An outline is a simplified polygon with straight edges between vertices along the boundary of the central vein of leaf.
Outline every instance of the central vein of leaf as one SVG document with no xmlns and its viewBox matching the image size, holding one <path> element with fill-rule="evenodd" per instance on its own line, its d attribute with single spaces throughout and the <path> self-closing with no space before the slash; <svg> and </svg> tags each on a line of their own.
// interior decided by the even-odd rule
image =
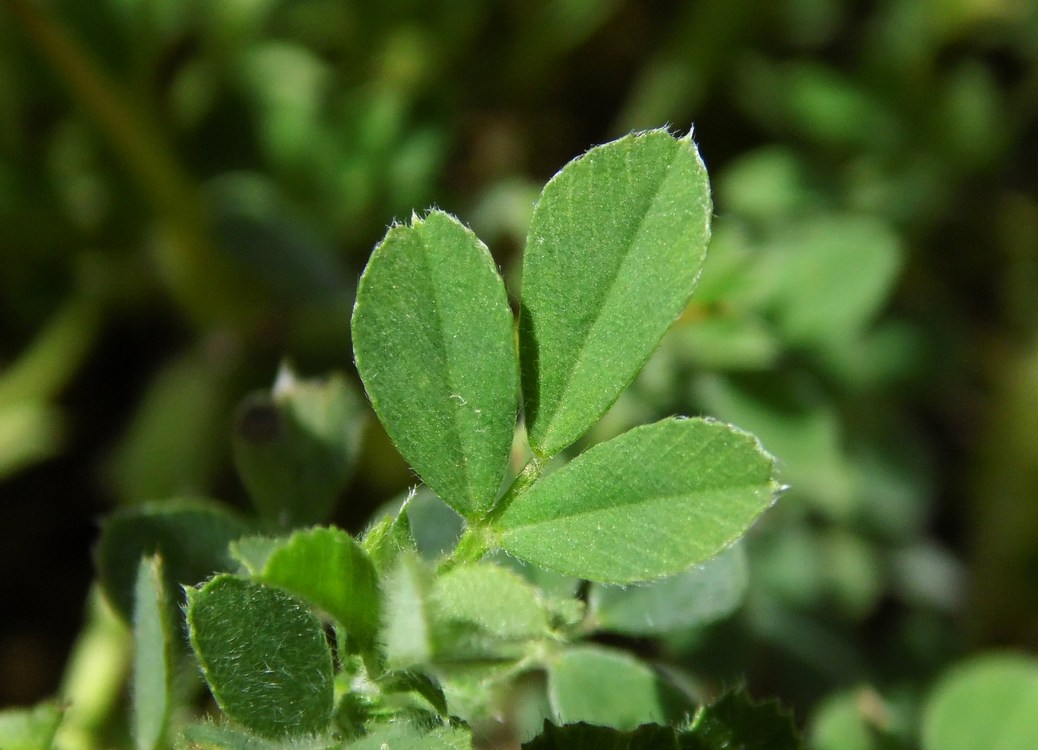
<svg viewBox="0 0 1038 750">
<path fill-rule="evenodd" d="M 449 441 L 449 447 L 454 454 L 455 460 L 461 467 L 464 477 L 467 499 L 474 503 L 478 501 L 475 495 L 470 465 L 464 443 L 464 430 L 460 420 L 462 415 L 459 407 L 465 396 L 456 390 L 456 378 L 451 365 L 453 358 L 449 352 L 454 337 L 448 332 L 442 312 L 443 304 L 441 294 L 451 294 L 451 286 L 448 279 L 439 278 L 435 271 L 437 265 L 429 260 L 435 250 L 423 235 L 420 239 L 421 250 L 419 254 L 423 265 L 424 274 L 428 281 L 430 290 L 429 311 L 434 321 L 434 328 L 439 340 L 439 346 L 435 348 L 439 356 L 439 369 L 444 373 L 442 395 L 443 403 L 453 427 L 445 436 Z"/>
<path fill-rule="evenodd" d="M 577 373 L 584 369 L 589 353 L 595 348 L 591 345 L 601 336 L 601 331 L 615 320 L 613 312 L 618 306 L 628 305 L 632 302 L 616 294 L 617 288 L 632 264 L 641 260 L 633 251 L 640 246 L 639 238 L 644 234 L 647 218 L 666 184 L 668 177 L 678 160 L 679 153 L 675 153 L 653 189 L 645 192 L 642 200 L 635 214 L 636 220 L 633 227 L 624 236 L 629 239 L 618 255 L 618 261 L 611 271 L 594 304 L 595 314 L 581 336 L 580 344 L 575 350 L 561 384 L 557 403 L 565 403 L 580 395 L 573 390 L 584 386 L 579 378 L 575 377 Z M 553 413 L 544 434 L 550 436 L 566 427 L 559 424 L 559 417 L 565 415 L 564 411 L 556 409 Z M 630 165 L 630 155 L 627 159 L 628 186 L 635 185 L 636 176 Z M 589 171 L 595 168 L 595 162 L 590 162 Z M 615 398 L 616 392 L 609 396 Z"/>
</svg>

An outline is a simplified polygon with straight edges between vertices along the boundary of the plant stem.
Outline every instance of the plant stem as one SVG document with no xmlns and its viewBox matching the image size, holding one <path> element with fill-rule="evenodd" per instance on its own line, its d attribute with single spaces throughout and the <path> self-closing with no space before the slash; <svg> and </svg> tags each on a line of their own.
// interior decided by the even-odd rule
<svg viewBox="0 0 1038 750">
<path fill-rule="evenodd" d="M 461 563 L 476 562 L 496 546 L 493 540 L 493 533 L 490 528 L 482 524 L 469 524 L 465 529 L 450 557 L 441 570 L 447 569 Z"/>
<path fill-rule="evenodd" d="M 535 458 L 525 466 L 484 519 L 468 523 L 451 555 L 440 565 L 440 572 L 445 571 L 458 564 L 477 561 L 491 551 L 498 547 L 493 521 L 505 508 L 532 485 L 541 474 L 542 464 Z"/>
<path fill-rule="evenodd" d="M 535 456 L 519 473 L 508 488 L 485 518 L 485 522 L 491 523 L 520 496 L 539 479 L 543 469 L 543 462 Z"/>
</svg>

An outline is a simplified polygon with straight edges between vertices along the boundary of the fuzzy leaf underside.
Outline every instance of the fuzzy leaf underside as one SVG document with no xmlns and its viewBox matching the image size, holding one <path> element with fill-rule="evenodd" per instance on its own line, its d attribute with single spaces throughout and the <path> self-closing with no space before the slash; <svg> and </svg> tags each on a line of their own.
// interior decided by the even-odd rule
<svg viewBox="0 0 1038 750">
<path fill-rule="evenodd" d="M 432 584 L 430 574 L 415 553 L 400 553 L 395 563 L 383 580 L 385 611 L 380 639 L 386 655 L 387 667 L 392 670 L 401 670 L 428 663 L 432 657 L 433 647 L 427 602 L 429 590 Z"/>
<path fill-rule="evenodd" d="M 700 419 L 669 419 L 637 428 L 592 448 L 567 465 L 535 483 L 494 520 L 500 546 L 520 559 L 569 575 L 604 583 L 624 583 L 655 579 L 678 572 L 709 559 L 733 543 L 773 501 L 778 487 L 774 479 L 774 461 L 752 436 L 723 423 Z"/>
<path fill-rule="evenodd" d="M 328 728 L 333 706 L 333 668 L 331 654 L 321 623 L 303 603 L 285 592 L 223 573 L 200 588 L 188 590 L 188 619 L 191 643 L 214 698 L 227 716 L 258 735 L 270 738 L 293 737 L 320 733 Z"/>
<path fill-rule="evenodd" d="M 391 439 L 425 483 L 458 512 L 469 518 L 483 514 L 493 502 L 505 471 L 514 431 L 518 397 L 518 371 L 513 332 L 514 323 L 502 280 L 486 247 L 455 218 L 435 210 L 423 219 L 414 216 L 410 225 L 393 226 L 372 255 L 360 281 L 353 317 L 353 342 L 357 367 L 373 406 Z"/>
<path fill-rule="evenodd" d="M 365 648 L 373 646 L 378 632 L 380 613 L 380 599 L 377 574 L 372 563 L 362 548 L 347 532 L 337 528 L 317 527 L 297 532 L 274 545 L 252 573 L 255 580 L 284 590 L 325 611 L 345 627 L 348 634 Z M 251 540 L 245 547 L 258 545 Z"/>
<path fill-rule="evenodd" d="M 365 531 L 360 543 L 378 573 L 386 572 L 402 552 L 415 550 L 415 541 L 405 503 L 396 513 L 387 515 L 375 522 Z"/>
<path fill-rule="evenodd" d="M 427 605 L 436 658 L 453 662 L 510 659 L 521 653 L 523 642 L 547 636 L 549 621 L 537 590 L 513 571 L 489 562 L 463 564 L 438 576 L 430 592 Z"/>
<path fill-rule="evenodd" d="M 662 129 L 630 135 L 591 150 L 567 165 L 547 184 L 535 208 L 524 253 L 519 338 L 525 418 L 532 448 L 542 456 L 554 455 L 585 433 L 631 382 L 690 298 L 704 261 L 709 234 L 711 203 L 706 170 L 690 137 L 677 139 Z"/>
<path fill-rule="evenodd" d="M 210 721 L 190 723 L 183 729 L 174 745 L 174 750 L 333 750 L 341 746 L 331 736 L 321 735 L 274 739 L 259 736 L 246 731 L 239 726 L 228 723 L 214 723 Z"/>
<path fill-rule="evenodd" d="M 430 729 L 423 729 L 404 722 L 396 722 L 392 724 L 374 726 L 368 735 L 345 746 L 350 750 L 440 750 L 470 750 L 472 746 L 472 735 L 466 728 L 449 726 L 443 726 Z"/>
</svg>

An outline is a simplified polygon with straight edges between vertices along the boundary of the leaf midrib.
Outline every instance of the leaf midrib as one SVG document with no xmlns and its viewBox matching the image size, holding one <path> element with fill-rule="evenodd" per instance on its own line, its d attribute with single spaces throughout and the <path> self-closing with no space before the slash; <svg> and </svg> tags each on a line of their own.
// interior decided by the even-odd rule
<svg viewBox="0 0 1038 750">
<path fill-rule="evenodd" d="M 694 498 L 700 496 L 711 495 L 720 497 L 748 492 L 755 492 L 768 489 L 771 482 L 767 481 L 762 483 L 742 484 L 726 488 L 719 488 L 690 492 L 653 495 L 628 503 L 620 503 L 608 506 L 581 510 L 563 515 L 553 516 L 544 520 L 506 526 L 501 528 L 502 535 L 506 536 L 511 532 L 519 529 L 523 530 L 598 514 L 605 514 L 623 508 L 636 508 L 641 505 L 676 500 Z"/>
<path fill-rule="evenodd" d="M 473 496 L 472 470 L 462 438 L 462 427 L 459 420 L 459 410 L 452 401 L 451 394 L 455 393 L 455 382 L 453 370 L 448 352 L 448 346 L 441 309 L 441 295 L 443 290 L 430 262 L 430 246 L 423 232 L 416 233 L 421 249 L 420 255 L 423 269 L 432 291 L 430 305 L 440 346 L 438 352 L 445 375 L 445 388 L 441 394 L 455 429 L 449 433 L 454 440 L 451 447 L 456 449 L 457 463 L 460 463 L 466 500 L 464 507 L 474 511 L 479 504 Z M 426 227 L 430 227 L 428 217 L 424 222 Z"/>
<path fill-rule="evenodd" d="M 651 436 L 656 439 L 662 439 L 663 434 L 672 430 L 691 429 L 713 433 L 704 436 L 683 458 L 688 462 L 696 462 L 712 445 L 731 435 L 718 426 L 711 426 L 710 422 L 687 422 L 693 427 L 684 427 L 685 420 L 674 419 L 634 429 L 639 432 L 662 426 L 661 434 Z M 563 519 L 573 518 L 598 512 L 605 512 L 616 508 L 635 506 L 662 498 L 688 497 L 690 493 L 674 493 L 650 494 L 630 502 L 625 502 L 604 506 L 597 506 L 562 515 L 556 515 L 542 522 L 508 527 L 517 528 Z M 696 481 L 702 483 L 713 475 L 719 467 L 724 466 L 731 456 L 744 448 L 735 440 L 725 446 L 697 476 Z M 582 468 L 581 459 L 598 452 L 618 448 L 606 442 L 592 448 L 588 452 L 560 471 L 578 471 Z M 668 440 L 662 453 L 657 453 L 658 461 L 677 449 L 677 440 Z M 541 492 L 547 491 L 553 479 L 549 476 L 542 480 Z M 703 494 L 707 492 L 728 491 L 729 488 L 701 489 L 694 494 Z M 737 488 L 755 487 L 761 485 L 748 483 L 733 486 Z M 630 432 L 619 440 L 633 440 Z M 538 491 L 536 483 L 530 491 L 530 495 Z M 771 484 L 771 479 L 765 479 L 764 485 Z M 521 498 L 517 498 L 516 502 L 521 502 Z"/>
<path fill-rule="evenodd" d="M 587 342 L 593 338 L 592 334 L 601 323 L 608 302 L 612 297 L 632 249 L 636 246 L 636 239 L 642 234 L 647 218 L 656 202 L 671 172 L 681 155 L 681 150 L 676 150 L 673 154 L 667 167 L 642 211 L 635 230 L 631 235 L 633 239 L 626 247 L 602 294 L 598 297 L 597 312 L 592 323 L 588 326 L 575 355 L 571 360 L 564 379 L 558 391 L 559 395 L 550 418 L 542 433 L 545 438 L 551 438 L 558 429 L 559 415 L 566 413 L 558 406 L 566 402 L 574 386 L 574 375 L 581 366 L 588 352 Z M 624 155 L 629 178 L 628 185 L 633 181 L 630 168 L 631 151 Z M 596 162 L 589 162 L 589 176 L 597 167 Z M 550 439 L 544 439 L 542 443 L 551 443 Z"/>
</svg>

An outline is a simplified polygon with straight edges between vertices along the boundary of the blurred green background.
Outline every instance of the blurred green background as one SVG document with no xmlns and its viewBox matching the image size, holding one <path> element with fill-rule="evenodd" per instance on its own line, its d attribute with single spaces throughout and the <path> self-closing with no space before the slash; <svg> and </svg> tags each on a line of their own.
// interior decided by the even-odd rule
<svg viewBox="0 0 1038 750">
<path fill-rule="evenodd" d="M 590 436 L 593 441 L 670 413 L 708 413 L 754 431 L 779 458 L 791 490 L 748 540 L 751 584 L 742 611 L 718 625 L 629 647 L 684 663 L 718 685 L 745 677 L 752 690 L 794 706 L 801 722 L 880 692 L 884 722 L 912 715 L 921 687 L 962 654 L 993 646 L 1038 648 L 1038 3 L 1027 0 L 651 0 L 449 0 L 441 3 L 359 0 L 0 0 L 0 602 L 0 705 L 27 704 L 54 693 L 84 612 L 98 518 L 115 507 L 178 495 L 201 495 L 245 505 L 230 455 L 234 407 L 250 391 L 270 386 L 283 359 L 306 377 L 341 371 L 355 384 L 348 326 L 355 280 L 387 225 L 433 204 L 456 214 L 487 242 L 515 292 L 526 222 L 541 184 L 574 155 L 629 130 L 661 126 L 694 130 L 715 190 L 715 239 L 699 293 L 641 377 Z M 334 520 L 353 530 L 415 479 L 371 420 Z"/>
</svg>

